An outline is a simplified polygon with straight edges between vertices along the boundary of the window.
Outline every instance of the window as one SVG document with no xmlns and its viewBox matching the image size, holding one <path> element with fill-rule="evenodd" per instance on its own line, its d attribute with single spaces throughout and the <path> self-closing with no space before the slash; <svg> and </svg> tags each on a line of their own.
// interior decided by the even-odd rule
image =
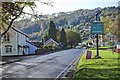
<svg viewBox="0 0 120 80">
<path fill-rule="evenodd" d="M 11 45 L 7 45 L 5 46 L 6 52 L 7 53 L 12 53 L 12 46 Z"/>
<path fill-rule="evenodd" d="M 6 37 L 6 35 L 3 36 L 5 42 L 7 40 Z"/>
<path fill-rule="evenodd" d="M 6 33 L 4 36 L 4 41 L 10 41 L 10 38 L 9 33 Z"/>
<path fill-rule="evenodd" d="M 18 53 L 21 54 L 22 52 L 22 46 L 20 45 L 18 45 Z"/>
<path fill-rule="evenodd" d="M 10 41 L 10 37 L 8 33 L 7 36 L 7 41 Z"/>
</svg>

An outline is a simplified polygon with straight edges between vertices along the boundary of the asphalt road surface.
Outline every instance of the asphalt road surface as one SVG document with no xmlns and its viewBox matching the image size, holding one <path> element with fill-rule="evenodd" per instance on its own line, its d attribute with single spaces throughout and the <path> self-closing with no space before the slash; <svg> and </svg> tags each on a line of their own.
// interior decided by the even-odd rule
<svg viewBox="0 0 120 80">
<path fill-rule="evenodd" d="M 55 78 L 70 64 L 75 58 L 79 56 L 80 57 L 82 56 L 84 49 L 68 49 L 70 50 L 59 51 L 61 52 L 56 52 L 51 54 L 40 56 L 33 58 L 23 60 L 19 62 L 15 62 L 10 64 L 6 64 L 2 66 L 1 65 L 0 72 L 1 75 L 0 76 L 2 79 L 3 77 L 6 78 Z"/>
</svg>

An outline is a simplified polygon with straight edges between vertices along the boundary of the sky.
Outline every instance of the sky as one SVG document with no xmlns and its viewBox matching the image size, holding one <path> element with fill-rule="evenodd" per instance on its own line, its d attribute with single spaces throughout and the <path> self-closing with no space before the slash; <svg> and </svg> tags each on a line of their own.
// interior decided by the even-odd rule
<svg viewBox="0 0 120 80">
<path fill-rule="evenodd" d="M 48 6 L 44 4 L 41 4 L 41 3 L 37 1 L 35 2 L 37 6 L 35 9 L 36 10 L 38 14 L 50 14 L 60 12 L 67 12 L 76 10 L 81 9 L 93 9 L 99 7 L 103 8 L 106 7 L 110 6 L 108 7 L 113 6 L 118 6 L 118 3 L 120 0 L 40 0 L 44 2 L 53 1 L 52 5 L 55 7 Z M 30 9 L 26 8 L 23 10 L 26 11 L 30 12 Z"/>
</svg>

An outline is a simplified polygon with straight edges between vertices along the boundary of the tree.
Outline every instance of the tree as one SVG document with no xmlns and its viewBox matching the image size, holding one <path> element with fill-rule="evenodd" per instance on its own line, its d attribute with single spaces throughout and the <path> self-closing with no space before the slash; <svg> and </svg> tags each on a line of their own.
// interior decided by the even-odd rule
<svg viewBox="0 0 120 80">
<path fill-rule="evenodd" d="M 120 26 L 119 20 L 120 22 L 120 15 L 116 17 L 115 21 L 112 25 L 111 29 L 111 33 L 117 36 L 118 40 L 119 43 L 120 41 L 120 28 L 119 24 Z"/>
<path fill-rule="evenodd" d="M 31 6 L 35 3 L 33 2 L 2 2 L 1 5 L 2 10 L 1 8 L 1 15 L 0 13 L 1 19 L 1 23 L 0 24 L 2 28 L 0 29 L 4 29 L 2 33 L 1 34 L 2 36 L 6 34 L 11 27 L 14 21 L 23 13 L 23 9 L 27 6 Z"/>
<path fill-rule="evenodd" d="M 25 1 L 21 2 L 14 0 L 9 1 L 11 2 L 0 2 L 0 15 L 1 19 L 0 23 L 1 21 L 0 25 L 0 29 L 1 33 L 0 34 L 0 38 L 8 32 L 12 25 L 14 21 L 18 18 L 19 18 L 22 13 L 30 15 L 32 15 L 34 14 L 31 14 L 24 12 L 23 11 L 24 8 L 29 6 L 33 11 L 34 13 L 34 8 L 32 7 L 35 7 L 35 3 L 33 2 L 31 2 L 27 1 L 29 2 Z M 47 2 L 43 2 L 39 0 L 40 3 L 52 6 L 53 7 L 52 3 L 54 2 L 50 0 Z M 37 15 L 33 15 L 35 16 L 37 16 Z"/>
<path fill-rule="evenodd" d="M 64 44 L 65 46 L 67 41 L 66 37 L 66 33 L 64 29 L 65 28 L 62 28 L 60 38 L 60 42 Z"/>
<path fill-rule="evenodd" d="M 48 40 L 48 34 L 46 32 L 43 37 L 43 40 L 46 41 Z"/>
<path fill-rule="evenodd" d="M 74 46 L 76 46 L 80 41 L 81 43 L 81 39 L 80 34 L 71 30 L 67 30 L 66 32 L 67 42 L 69 46 L 70 44 L 71 48 Z"/>
<path fill-rule="evenodd" d="M 109 33 L 110 31 L 110 21 L 109 16 L 105 16 L 107 17 L 101 17 L 101 19 L 104 24 L 104 30 L 105 34 Z"/>
<path fill-rule="evenodd" d="M 57 31 L 55 26 L 53 22 L 54 21 L 50 21 L 49 25 L 48 26 L 48 38 L 53 38 L 51 39 L 57 40 L 56 33 L 57 35 Z"/>
</svg>

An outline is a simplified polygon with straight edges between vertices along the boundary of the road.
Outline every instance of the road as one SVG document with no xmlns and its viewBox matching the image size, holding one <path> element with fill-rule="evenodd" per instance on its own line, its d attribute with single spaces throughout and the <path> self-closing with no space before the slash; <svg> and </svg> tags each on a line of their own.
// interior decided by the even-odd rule
<svg viewBox="0 0 120 80">
<path fill-rule="evenodd" d="M 1 66 L 0 71 L 1 75 L 2 73 L 1 77 L 10 78 L 55 78 L 70 64 L 75 58 L 79 56 L 80 57 L 82 56 L 84 49 L 71 49 L 67 50 L 61 51 L 46 55 L 40 56 L 33 58 L 28 59 L 17 62 L 16 62 L 9 64 L 8 64 Z"/>
</svg>

